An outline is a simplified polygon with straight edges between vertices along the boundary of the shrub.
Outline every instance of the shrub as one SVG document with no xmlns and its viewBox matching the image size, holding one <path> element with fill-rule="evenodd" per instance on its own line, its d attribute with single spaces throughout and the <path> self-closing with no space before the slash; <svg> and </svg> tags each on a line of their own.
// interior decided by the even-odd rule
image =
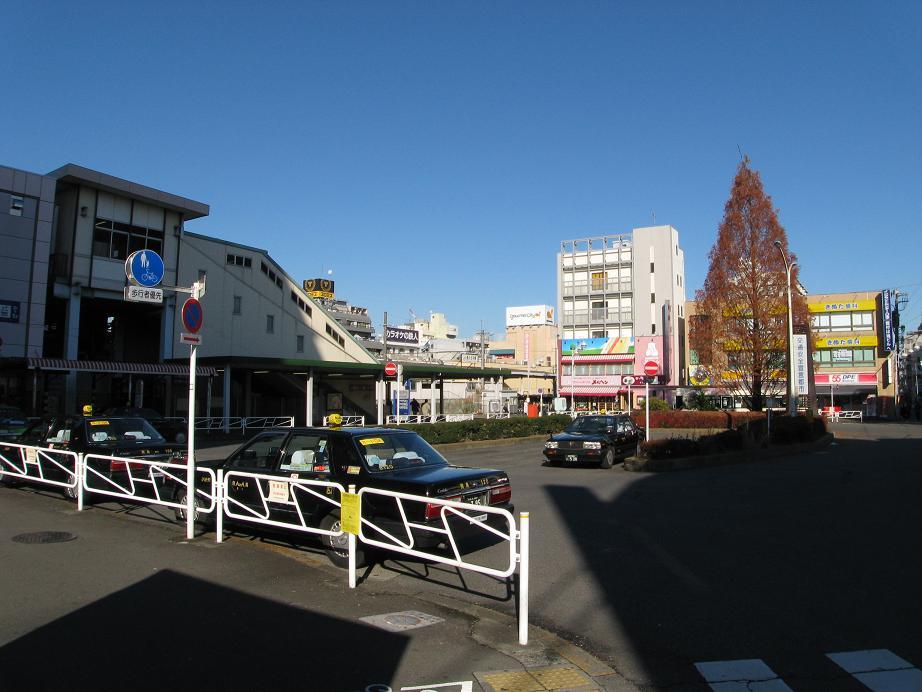
<svg viewBox="0 0 922 692">
<path fill-rule="evenodd" d="M 772 418 L 771 427 L 771 442 L 774 444 L 791 444 L 799 442 L 806 442 L 813 439 L 813 421 L 804 416 L 779 416 Z"/>
<path fill-rule="evenodd" d="M 672 410 L 669 404 L 666 400 L 656 397 L 650 397 L 649 401 L 649 405 L 650 411 L 663 411 Z"/>
<path fill-rule="evenodd" d="M 668 439 L 643 441 L 640 446 L 641 454 L 651 459 L 661 459 L 675 457 L 693 456 L 699 453 L 699 444 L 697 440 L 684 438 L 668 438 Z"/>
<path fill-rule="evenodd" d="M 478 419 L 463 421 L 428 424 L 405 424 L 398 426 L 404 429 L 413 430 L 431 444 L 444 444 L 456 442 L 524 437 L 542 434 L 551 434 L 562 431 L 571 420 L 569 415 L 555 414 L 537 418 L 515 417 L 504 419 Z"/>
</svg>

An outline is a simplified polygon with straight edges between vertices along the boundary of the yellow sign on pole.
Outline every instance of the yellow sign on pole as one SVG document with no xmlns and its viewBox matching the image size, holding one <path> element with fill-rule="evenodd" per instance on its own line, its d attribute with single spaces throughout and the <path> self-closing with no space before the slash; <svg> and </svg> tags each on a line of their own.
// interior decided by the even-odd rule
<svg viewBox="0 0 922 692">
<path fill-rule="evenodd" d="M 361 516 L 360 507 L 359 495 L 354 493 L 341 493 L 341 522 L 342 530 L 347 533 L 358 535 L 360 531 L 360 520 Z"/>
</svg>

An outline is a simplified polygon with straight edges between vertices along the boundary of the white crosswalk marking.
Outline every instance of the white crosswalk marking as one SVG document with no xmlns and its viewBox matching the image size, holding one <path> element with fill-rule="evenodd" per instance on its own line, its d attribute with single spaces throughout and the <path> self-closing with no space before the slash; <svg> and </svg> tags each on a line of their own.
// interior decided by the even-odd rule
<svg viewBox="0 0 922 692">
<path fill-rule="evenodd" d="M 760 659 L 701 662 L 694 664 L 704 679 L 715 692 L 793 692 L 786 684 Z"/>
<path fill-rule="evenodd" d="M 900 657 L 885 649 L 878 649 L 826 654 L 830 659 L 861 682 L 867 687 L 875 692 L 922 692 L 922 672 Z"/>
</svg>

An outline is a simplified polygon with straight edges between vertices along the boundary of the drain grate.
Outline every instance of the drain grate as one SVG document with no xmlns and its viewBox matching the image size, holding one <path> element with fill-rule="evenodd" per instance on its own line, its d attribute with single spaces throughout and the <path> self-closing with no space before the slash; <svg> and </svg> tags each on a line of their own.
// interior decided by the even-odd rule
<svg viewBox="0 0 922 692">
<path fill-rule="evenodd" d="M 26 544 L 41 544 L 58 543 L 71 541 L 77 539 L 76 535 L 68 532 L 58 531 L 42 531 L 40 532 L 26 533 L 17 535 L 12 538 L 14 542 Z"/>
</svg>

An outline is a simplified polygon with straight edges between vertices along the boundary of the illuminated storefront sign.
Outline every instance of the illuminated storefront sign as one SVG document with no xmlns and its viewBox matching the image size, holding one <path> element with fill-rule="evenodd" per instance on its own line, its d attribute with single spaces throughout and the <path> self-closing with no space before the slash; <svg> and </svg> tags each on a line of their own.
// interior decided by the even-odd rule
<svg viewBox="0 0 922 692">
<path fill-rule="evenodd" d="M 827 385 L 831 384 L 840 385 L 877 384 L 877 378 L 875 373 L 826 373 L 828 374 L 817 373 L 815 376 L 815 381 L 817 385 Z"/>
<path fill-rule="evenodd" d="M 573 356 L 574 347 L 579 346 L 579 355 L 625 355 L 634 353 L 634 337 L 610 337 L 608 338 L 564 339 L 561 344 L 561 356 Z"/>
</svg>

